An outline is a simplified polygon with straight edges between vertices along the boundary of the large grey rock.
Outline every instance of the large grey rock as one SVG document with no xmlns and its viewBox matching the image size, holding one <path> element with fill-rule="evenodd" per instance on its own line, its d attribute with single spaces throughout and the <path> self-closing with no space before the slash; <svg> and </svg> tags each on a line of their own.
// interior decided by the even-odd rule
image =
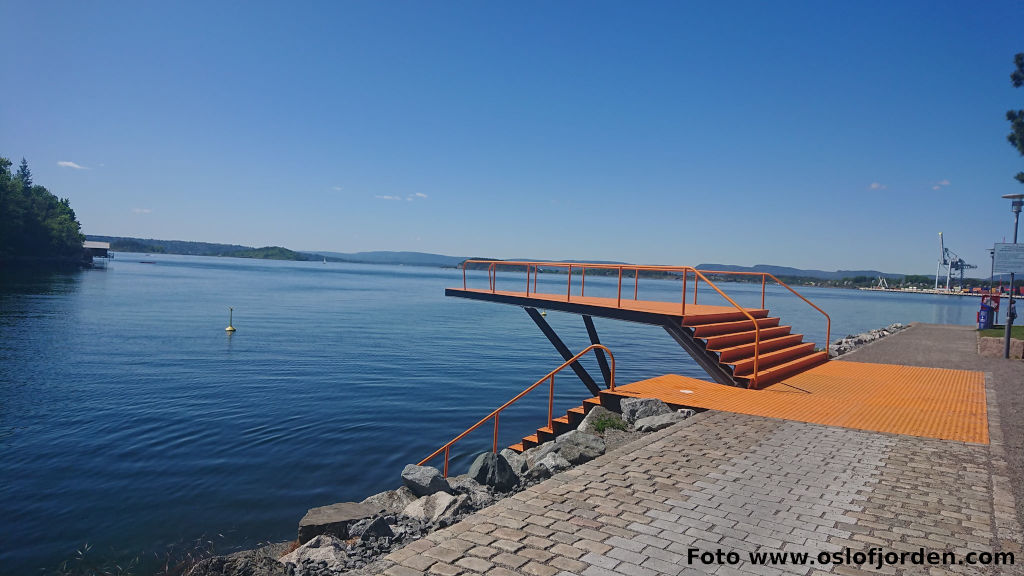
<svg viewBox="0 0 1024 576">
<path fill-rule="evenodd" d="M 600 420 L 622 421 L 620 415 L 607 409 L 602 406 L 594 406 L 584 417 L 577 429 L 582 432 L 592 434 L 602 434 L 596 428 L 595 423 Z M 623 429 L 625 427 L 623 422 Z"/>
<path fill-rule="evenodd" d="M 678 422 L 685 420 L 687 416 L 678 412 L 670 412 L 672 413 L 657 415 L 639 419 L 635 423 L 636 430 L 640 432 L 651 432 L 663 429 L 669 427 Z"/>
<path fill-rule="evenodd" d="M 574 430 L 556 438 L 555 442 L 559 455 L 572 464 L 576 465 L 593 459 L 605 453 L 606 443 L 598 436 Z"/>
<path fill-rule="evenodd" d="M 388 522 L 389 518 L 384 516 L 379 516 L 375 518 L 361 520 L 349 526 L 349 538 L 359 538 L 364 541 L 372 538 L 391 537 L 395 536 Z M 394 516 L 389 519 L 394 522 Z"/>
<path fill-rule="evenodd" d="M 537 463 L 534 467 L 545 467 L 550 473 L 552 475 L 567 469 L 571 468 L 571 463 L 557 453 L 551 453 L 546 456 Z"/>
<path fill-rule="evenodd" d="M 528 469 L 528 464 L 526 459 L 523 455 L 508 448 L 504 448 L 499 454 L 503 456 L 517 475 L 522 476 Z"/>
<path fill-rule="evenodd" d="M 369 504 L 350 502 L 344 502 L 327 506 L 310 509 L 300 521 L 298 531 L 298 539 L 301 544 L 305 544 L 316 536 L 324 534 L 335 536 L 343 540 L 349 538 L 348 527 L 359 520 L 372 517 L 380 510 L 376 507 Z"/>
<path fill-rule="evenodd" d="M 287 567 L 277 559 L 291 548 L 291 542 L 273 543 L 254 550 L 244 550 L 224 556 L 216 556 L 202 560 L 189 570 L 190 576 L 287 576 Z"/>
<path fill-rule="evenodd" d="M 457 514 L 468 509 L 469 497 L 463 494 L 456 496 L 443 492 L 438 492 L 421 498 L 406 507 L 403 511 L 404 515 L 437 524 L 449 524 Z"/>
<path fill-rule="evenodd" d="M 324 534 L 316 536 L 292 552 L 282 557 L 279 562 L 296 564 L 295 574 L 298 576 L 309 573 L 320 573 L 320 564 L 325 563 L 328 570 L 332 572 L 341 572 L 345 567 L 348 556 L 345 550 L 345 544 L 332 536 Z"/>
<path fill-rule="evenodd" d="M 472 478 L 467 474 L 458 476 L 453 478 L 449 478 L 449 483 L 451 487 L 456 494 L 464 494 L 469 497 L 472 507 L 476 509 L 481 509 L 494 503 L 495 498 L 491 493 L 486 486 L 482 485 Z"/>
<path fill-rule="evenodd" d="M 622 417 L 628 423 L 633 424 L 640 419 L 670 413 L 671 409 L 662 401 L 654 398 L 628 398 L 621 401 Z"/>
<path fill-rule="evenodd" d="M 494 487 L 497 491 L 507 492 L 516 487 L 519 482 L 518 477 L 505 458 L 499 454 L 491 452 L 485 452 L 478 455 L 471 465 L 468 474 L 473 479 L 480 484 Z"/>
<path fill-rule="evenodd" d="M 421 497 L 433 494 L 439 492 L 445 492 L 450 493 L 451 489 L 448 483 L 439 470 L 433 467 L 409 464 L 403 469 L 402 478 L 404 485 L 410 489 L 415 496 Z"/>
<path fill-rule="evenodd" d="M 530 468 L 534 467 L 538 462 L 551 453 L 556 453 L 562 448 L 555 442 L 551 442 L 549 441 L 528 450 L 524 451 L 523 455 L 527 462 L 527 467 Z"/>
<path fill-rule="evenodd" d="M 410 503 L 418 499 L 407 486 L 403 486 L 395 490 L 391 490 L 372 495 L 362 501 L 363 503 L 375 506 L 382 512 L 391 513 L 396 513 L 400 512 Z"/>
</svg>

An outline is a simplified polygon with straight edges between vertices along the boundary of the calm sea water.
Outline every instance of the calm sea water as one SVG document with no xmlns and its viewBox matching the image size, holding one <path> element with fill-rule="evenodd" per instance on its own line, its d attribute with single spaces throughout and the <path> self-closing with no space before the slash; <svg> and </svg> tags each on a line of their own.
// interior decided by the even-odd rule
<svg viewBox="0 0 1024 576">
<path fill-rule="evenodd" d="M 399 485 L 402 466 L 415 462 L 562 362 L 560 358 L 521 308 L 443 297 L 444 287 L 462 285 L 460 270 L 120 254 L 108 269 L 64 274 L 0 273 L 0 574 L 33 574 L 53 568 L 88 543 L 94 561 L 149 557 L 176 543 L 208 538 L 221 551 L 294 538 L 298 521 L 308 508 L 364 497 Z M 800 291 L 833 316 L 832 339 L 898 322 L 973 324 L 978 299 L 805 288 Z M 601 340 L 615 352 L 620 383 L 670 373 L 706 377 L 661 328 L 597 319 Z M 769 288 L 767 306 L 813 340 L 824 342 L 823 317 L 779 288 Z M 541 389 L 501 417 L 501 443 L 510 445 L 545 421 L 546 395 Z M 590 344 L 580 317 L 552 312 L 546 317 L 573 350 Z M 557 410 L 564 411 L 588 394 L 571 372 L 556 380 Z M 491 429 L 485 426 L 461 446 L 452 464 L 453 473 L 463 472 L 472 454 L 489 446 Z M 679 282 L 640 280 L 640 298 L 678 299 Z M 758 304 L 760 286 L 732 284 L 726 290 L 744 305 Z M 587 295 L 614 295 L 614 279 L 587 278 Z M 564 290 L 564 275 L 541 279 L 551 291 Z M 517 275 L 500 275 L 499 288 L 517 289 Z M 225 334 L 229 305 L 234 307 L 235 335 Z M 471 286 L 485 287 L 486 276 L 470 275 Z M 702 293 L 701 302 L 715 303 L 713 293 Z"/>
</svg>

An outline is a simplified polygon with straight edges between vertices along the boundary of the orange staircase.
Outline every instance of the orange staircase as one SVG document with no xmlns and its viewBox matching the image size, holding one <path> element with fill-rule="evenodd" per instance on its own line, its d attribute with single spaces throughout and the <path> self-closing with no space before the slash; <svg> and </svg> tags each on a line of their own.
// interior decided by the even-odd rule
<svg viewBox="0 0 1024 576">
<path fill-rule="evenodd" d="M 791 326 L 780 325 L 780 318 L 768 316 L 768 310 L 748 310 L 749 314 L 755 318 L 758 330 L 754 331 L 754 322 L 737 313 L 740 319 L 723 321 L 719 318 L 706 321 L 706 317 L 684 318 L 681 327 L 690 333 L 692 338 L 703 344 L 704 352 L 728 373 L 736 385 L 746 388 L 761 388 L 776 383 L 785 378 L 825 362 L 827 358 L 827 351 L 816 351 L 814 342 L 803 342 L 803 335 L 791 333 Z"/>
<path fill-rule="evenodd" d="M 577 429 L 587 413 L 595 406 L 599 406 L 602 402 L 600 397 L 585 399 L 582 405 L 568 410 L 566 415 L 552 420 L 552 426 L 539 427 L 535 434 L 524 437 L 522 441 L 509 447 L 513 451 L 521 453 L 526 450 L 547 442 L 565 433 Z"/>
</svg>

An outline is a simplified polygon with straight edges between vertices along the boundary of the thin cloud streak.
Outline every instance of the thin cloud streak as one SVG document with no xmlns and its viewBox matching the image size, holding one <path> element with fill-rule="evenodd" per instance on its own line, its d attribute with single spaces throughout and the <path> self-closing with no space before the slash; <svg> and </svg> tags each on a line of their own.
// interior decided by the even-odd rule
<svg viewBox="0 0 1024 576">
<path fill-rule="evenodd" d="M 90 168 L 83 166 L 71 161 L 58 161 L 57 165 L 61 167 L 71 168 L 79 170 L 89 170 Z"/>
</svg>

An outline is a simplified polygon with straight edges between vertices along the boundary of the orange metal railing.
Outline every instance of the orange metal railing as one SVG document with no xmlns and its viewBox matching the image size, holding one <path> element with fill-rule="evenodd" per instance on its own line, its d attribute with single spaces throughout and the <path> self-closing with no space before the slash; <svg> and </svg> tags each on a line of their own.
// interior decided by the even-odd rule
<svg viewBox="0 0 1024 576">
<path fill-rule="evenodd" d="M 608 354 L 610 365 L 609 389 L 614 390 L 615 376 L 615 362 L 614 357 L 608 348 L 599 344 L 594 344 L 584 349 L 501 406 L 422 460 L 418 465 L 422 466 L 443 452 L 444 456 L 443 476 L 447 478 L 450 450 L 452 446 L 466 436 L 490 420 L 494 419 L 493 440 L 493 452 L 498 453 L 498 429 L 500 413 L 546 381 L 549 381 L 548 412 L 547 426 L 553 430 L 554 378 L 556 374 L 577 361 L 588 352 L 600 350 Z"/>
<path fill-rule="evenodd" d="M 463 275 L 463 288 L 468 289 L 466 270 L 468 264 L 487 264 L 489 289 L 492 293 L 497 292 L 497 271 L 499 266 L 525 268 L 526 276 L 526 294 L 528 298 L 531 293 L 531 272 L 532 274 L 532 293 L 537 294 L 538 275 L 540 268 L 564 268 L 568 270 L 567 278 L 566 301 L 570 303 L 572 296 L 572 278 L 574 270 L 579 270 L 581 279 L 580 284 L 580 297 L 585 295 L 586 269 L 617 270 L 618 280 L 616 308 L 622 308 L 623 272 L 632 272 L 634 277 L 634 288 L 633 301 L 638 300 L 639 275 L 640 271 L 650 271 L 681 275 L 682 287 L 680 302 L 680 315 L 685 316 L 687 300 L 687 282 L 690 274 L 694 275 L 693 304 L 697 304 L 699 283 L 701 279 L 728 302 L 750 319 L 754 327 L 755 335 L 754 361 L 752 386 L 756 389 L 760 342 L 760 329 L 755 319 L 746 309 L 739 305 L 706 276 L 705 274 L 747 276 L 761 276 L 761 306 L 763 310 L 765 304 L 767 279 L 769 278 L 795 295 L 826 317 L 826 335 L 824 350 L 828 353 L 830 338 L 831 320 L 828 314 L 791 287 L 770 273 L 699 270 L 690 266 L 664 266 L 601 264 L 565 262 L 467 260 L 462 263 Z"/>
</svg>

